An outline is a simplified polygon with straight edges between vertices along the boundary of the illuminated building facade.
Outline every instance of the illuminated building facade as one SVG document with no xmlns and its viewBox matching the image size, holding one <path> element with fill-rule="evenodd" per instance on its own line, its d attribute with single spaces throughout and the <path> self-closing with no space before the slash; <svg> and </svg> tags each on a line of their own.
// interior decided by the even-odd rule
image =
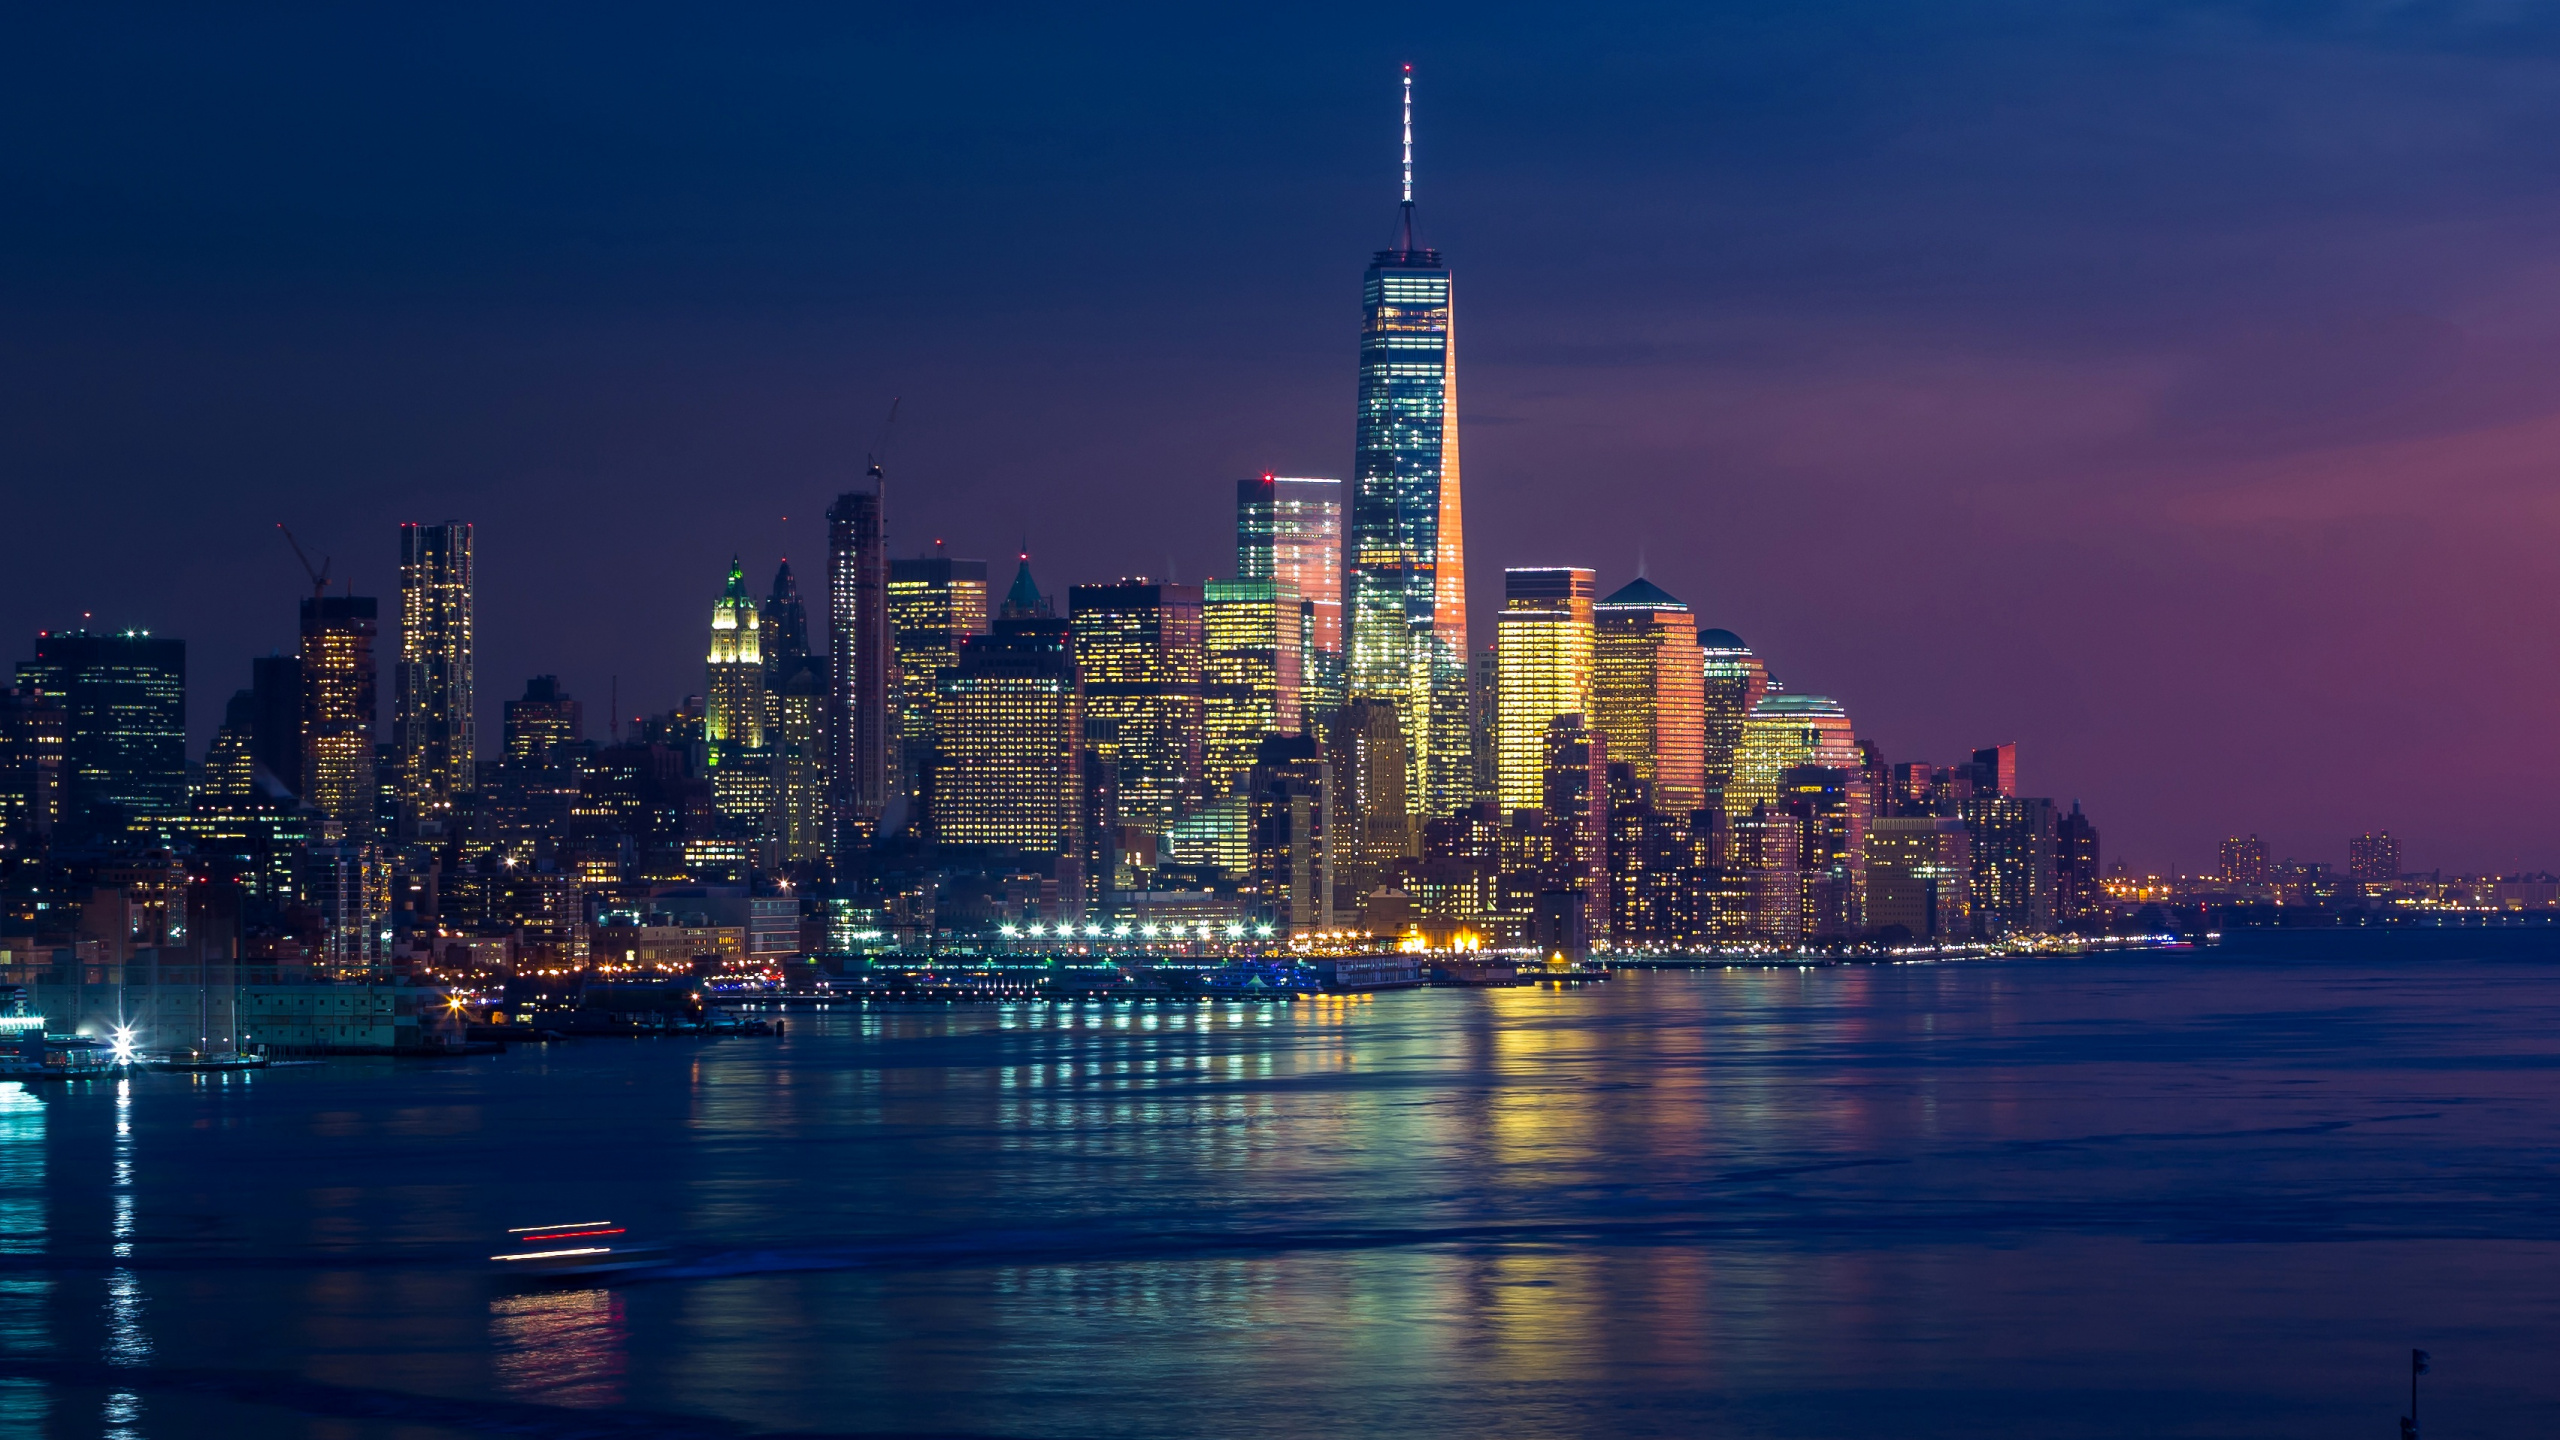
<svg viewBox="0 0 2560 1440">
<path fill-rule="evenodd" d="M 829 645 L 826 678 L 830 688 L 829 744 L 826 767 L 837 845 L 867 845 L 876 833 L 889 798 L 892 758 L 891 684 L 893 673 L 886 605 L 888 569 L 885 547 L 885 482 L 877 465 L 870 470 L 868 487 L 842 493 L 829 510 Z"/>
<path fill-rule="evenodd" d="M 401 760 L 401 801 L 406 822 L 414 831 L 431 826 L 439 829 L 452 812 L 455 794 L 468 792 L 476 782 L 473 531 L 467 522 L 402 525 L 400 535 L 401 630 L 399 663 L 396 672 L 393 741 Z"/>
<path fill-rule="evenodd" d="M 1348 588 L 1348 697 L 1394 700 L 1404 721 L 1410 753 L 1409 789 L 1426 817 L 1457 809 L 1469 799 L 1465 698 L 1467 642 L 1452 277 L 1437 251 L 1416 245 L 1413 231 L 1410 76 L 1406 75 L 1404 192 L 1399 246 L 1376 253 L 1364 279 L 1364 314 L 1358 384 L 1355 460 L 1345 545 L 1351 576 Z"/>
<path fill-rule="evenodd" d="M 67 742 L 66 719 L 61 707 L 23 683 L 0 693 L 0 857 L 31 853 L 50 840 L 62 818 L 62 790 Z"/>
<path fill-rule="evenodd" d="M 1548 725 L 1560 715 L 1588 715 L 1594 646 L 1595 571 L 1578 567 L 1543 567 L 1506 570 L 1504 609 L 1497 615 L 1495 703 L 1496 797 L 1506 813 L 1543 805 Z"/>
<path fill-rule="evenodd" d="M 1788 769 L 1806 764 L 1856 772 L 1862 764 L 1850 719 L 1837 701 L 1820 695 L 1766 694 L 1745 718 L 1730 781 L 1723 794 L 1723 809 L 1738 820 L 1760 806 L 1778 807 L 1780 776 Z"/>
<path fill-rule="evenodd" d="M 956 666 L 965 641 L 988 632 L 990 612 L 988 567 L 986 561 L 951 557 L 938 542 L 918 558 L 891 560 L 886 603 L 894 664 L 894 718 L 898 739 L 897 783 L 907 789 L 914 813 L 930 815 L 938 703 L 943 681 Z"/>
<path fill-rule="evenodd" d="M 1765 666 L 1740 638 L 1728 630 L 1712 628 L 1700 631 L 1698 638 L 1703 685 L 1702 720 L 1704 735 L 1702 781 L 1710 803 L 1726 809 L 1721 798 L 1730 783 L 1746 717 L 1770 688 Z"/>
<path fill-rule="evenodd" d="M 1252 767 L 1266 738 L 1299 734 L 1303 731 L 1301 605 L 1287 582 L 1264 578 L 1206 582 L 1203 593 L 1203 712 L 1206 731 L 1203 764 L 1206 792 L 1212 802 L 1225 800 Z"/>
<path fill-rule="evenodd" d="M 2268 883 L 2268 859 L 2266 847 L 2262 839 L 2253 833 L 2249 836 L 2227 838 L 2221 843 L 2219 869 L 2223 883 L 2236 887 L 2258 887 Z"/>
<path fill-rule="evenodd" d="M 1628 764 L 1649 787 L 1652 809 L 1677 817 L 1706 806 L 1703 677 L 1694 616 L 1684 603 L 1641 577 L 1594 605 L 1590 723 L 1607 737 L 1613 761 Z"/>
<path fill-rule="evenodd" d="M 2385 891 L 2398 881 L 2401 871 L 2401 854 L 2399 842 L 2389 832 L 2375 832 L 2355 836 L 2349 842 L 2349 877 L 2371 894 Z"/>
<path fill-rule="evenodd" d="M 2099 833 L 2075 800 L 2069 812 L 2056 821 L 2053 920 L 2064 929 L 2092 929 L 2106 917 L 2109 900 L 2103 888 Z"/>
<path fill-rule="evenodd" d="M 1158 836 L 1202 801 L 1205 753 L 1202 684 L 1204 650 L 1202 587 L 1140 580 L 1070 587 L 1070 608 L 1075 666 L 1084 692 L 1084 713 L 1109 724 L 1108 759 L 1116 768 L 1118 824 L 1141 827 Z"/>
<path fill-rule="evenodd" d="M 1398 863 L 1415 853 L 1415 834 L 1406 786 L 1408 746 L 1397 707 L 1389 700 L 1355 699 L 1338 711 L 1324 731 L 1324 761 L 1328 770 L 1332 808 L 1328 834 L 1333 863 L 1336 918 L 1355 921 Z"/>
<path fill-rule="evenodd" d="M 161 846 L 189 806 L 185 751 L 185 643 L 136 630 L 110 634 L 48 633 L 38 636 L 33 659 L 16 666 L 20 690 L 61 715 L 60 818 L 56 843 L 116 849 Z"/>
<path fill-rule="evenodd" d="M 1803 938 L 1805 887 L 1800 863 L 1803 829 L 1798 819 L 1762 802 L 1731 821 L 1731 858 L 1736 871 L 1737 937 L 1780 950 L 1797 949 Z"/>
<path fill-rule="evenodd" d="M 299 791 L 305 803 L 357 836 L 371 831 L 376 802 L 374 760 L 377 702 L 375 643 L 378 629 L 376 600 L 372 597 L 322 596 L 301 600 L 299 647 L 301 690 Z"/>
<path fill-rule="evenodd" d="M 524 765 L 546 765 L 560 763 L 569 749 L 584 740 L 582 705 L 561 688 L 556 676 L 542 675 L 528 680 L 523 698 L 505 702 L 502 709 L 504 751 L 507 761 Z"/>
<path fill-rule="evenodd" d="M 765 826 L 769 860 L 783 867 L 820 865 L 832 851 L 824 761 L 827 701 L 822 669 L 814 657 L 803 654 L 767 694 L 771 719 L 766 740 L 773 810 Z"/>
<path fill-rule="evenodd" d="M 1037 613 L 1001 618 L 991 634 L 967 638 L 941 689 L 931 823 L 939 844 L 1004 848 L 1067 858 L 1078 855 L 1083 832 L 1083 715 L 1070 623 Z"/>
<path fill-rule="evenodd" d="M 760 645 L 767 673 L 768 689 L 779 689 L 785 678 L 811 655 L 806 608 L 788 560 L 779 561 L 769 594 L 761 605 Z"/>
<path fill-rule="evenodd" d="M 1859 861 L 1872 817 L 1870 794 L 1860 771 L 1819 763 L 1792 766 L 1779 772 L 1776 807 L 1797 821 L 1802 832 L 1798 861 L 1804 873 L 1803 935 L 1810 940 L 1852 939 L 1861 932 L 1863 871 Z"/>
<path fill-rule="evenodd" d="M 1578 911 L 1562 928 L 1576 930 L 1577 939 L 1567 940 L 1561 934 L 1539 939 L 1541 948 L 1572 953 L 1607 944 L 1610 908 L 1608 752 L 1606 735 L 1590 728 L 1581 714 L 1566 714 L 1550 719 L 1542 737 L 1541 807 L 1551 840 L 1551 870 L 1544 891 L 1578 897 L 1565 910 Z"/>
<path fill-rule="evenodd" d="M 2054 917 L 2057 817 L 2051 799 L 1978 794 L 1959 803 L 1958 810 L 1969 834 L 1973 907 L 1985 930 L 1994 935 L 2049 931 Z"/>
<path fill-rule="evenodd" d="M 768 729 L 767 678 L 761 643 L 762 614 L 744 583 L 742 566 L 733 558 L 722 593 L 713 607 L 703 707 L 704 753 L 716 809 L 727 819 L 749 827 L 760 822 L 772 805 L 771 781 L 764 754 Z"/>
<path fill-rule="evenodd" d="M 1961 820 L 1952 816 L 1904 815 L 1883 817 L 1872 822 L 1865 841 L 1865 926 L 1870 933 L 1899 929 L 1914 941 L 1932 942 L 1963 940 L 1971 936 L 1970 872 L 1971 858 L 1968 831 Z"/>
<path fill-rule="evenodd" d="M 1318 715 L 1342 704 L 1345 662 L 1342 617 L 1343 485 L 1336 479 L 1265 475 L 1237 483 L 1237 577 L 1241 580 L 1270 580 L 1292 589 L 1309 610 L 1303 644 L 1301 690 L 1307 708 Z"/>
</svg>

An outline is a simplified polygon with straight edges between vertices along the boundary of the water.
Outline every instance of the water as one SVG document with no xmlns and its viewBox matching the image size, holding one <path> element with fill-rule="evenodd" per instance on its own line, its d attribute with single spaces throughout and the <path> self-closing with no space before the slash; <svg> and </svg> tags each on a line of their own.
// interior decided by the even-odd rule
<svg viewBox="0 0 2560 1440">
<path fill-rule="evenodd" d="M 2180 957 L 1627 976 L 1584 991 L 1425 992 L 1275 1006 L 942 1008 L 794 1016 L 787 1040 L 585 1041 L 460 1062 L 340 1061 L 257 1073 L 0 1090 L 0 1435 L 386 1437 L 938 1433 L 998 1436 L 2388 1436 L 2406 1400 L 2408 1346 L 2436 1354 L 2421 1405 L 2430 1437 L 2544 1434 L 2560 1428 L 2559 963 L 2244 963 Z M 506 1227 L 607 1217 L 680 1248 L 678 1276 L 609 1290 L 509 1291 L 482 1264 Z"/>
</svg>

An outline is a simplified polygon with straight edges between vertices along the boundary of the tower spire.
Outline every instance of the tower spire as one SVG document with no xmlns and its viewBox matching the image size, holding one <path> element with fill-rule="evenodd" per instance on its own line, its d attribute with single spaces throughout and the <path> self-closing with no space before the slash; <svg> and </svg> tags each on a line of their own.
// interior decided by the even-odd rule
<svg viewBox="0 0 2560 1440">
<path fill-rule="evenodd" d="M 1402 197 L 1401 201 L 1402 249 L 1409 254 L 1414 248 L 1413 223 L 1414 192 L 1413 180 L 1412 65 L 1407 63 L 1403 66 L 1402 89 L 1403 98 L 1402 131 Z"/>
</svg>

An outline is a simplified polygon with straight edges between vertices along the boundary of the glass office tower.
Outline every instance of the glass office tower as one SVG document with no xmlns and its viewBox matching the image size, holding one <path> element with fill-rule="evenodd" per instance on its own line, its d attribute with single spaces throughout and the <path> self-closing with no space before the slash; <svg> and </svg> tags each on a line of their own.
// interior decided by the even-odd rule
<svg viewBox="0 0 2560 1440">
<path fill-rule="evenodd" d="M 1451 275 L 1437 251 L 1416 245 L 1413 235 L 1410 74 L 1405 79 L 1405 183 L 1399 246 L 1376 253 L 1365 275 L 1353 487 L 1347 526 L 1349 650 L 1346 687 L 1350 698 L 1392 699 L 1407 722 L 1409 792 L 1425 817 L 1449 813 L 1471 798 L 1466 692 L 1467 638 Z"/>
<path fill-rule="evenodd" d="M 377 601 L 371 597 L 321 595 L 301 601 L 299 658 L 302 683 L 300 795 L 316 810 L 358 835 L 371 831 L 376 803 L 374 760 L 377 701 L 376 659 Z"/>
<path fill-rule="evenodd" d="M 32 660 L 19 663 L 15 674 L 21 690 L 61 716 L 58 843 L 109 849 L 147 848 L 164 844 L 189 804 L 185 749 L 185 643 L 136 630 L 110 634 L 40 633 Z"/>
<path fill-rule="evenodd" d="M 1595 634 L 1596 571 L 1580 567 L 1531 567 L 1506 570 L 1504 608 L 1497 617 L 1496 746 L 1496 792 L 1504 814 L 1542 807 L 1544 794 L 1548 725 L 1561 715 L 1589 715 Z"/>
<path fill-rule="evenodd" d="M 1240 580 L 1272 580 L 1291 586 L 1309 609 L 1302 645 L 1304 667 L 1301 689 L 1310 710 L 1320 715 L 1341 705 L 1345 663 L 1342 618 L 1342 483 L 1337 479 L 1265 475 L 1238 482 L 1237 525 L 1237 575 Z"/>
<path fill-rule="evenodd" d="M 400 532 L 401 634 L 396 682 L 393 742 L 401 761 L 400 795 L 406 823 L 413 828 L 423 823 L 440 824 L 451 812 L 455 793 L 470 791 L 476 783 L 473 528 L 463 521 L 437 524 L 403 523 Z"/>
<path fill-rule="evenodd" d="M 1607 735 L 1611 759 L 1631 764 L 1636 775 L 1652 786 L 1652 806 L 1663 814 L 1679 817 L 1706 806 L 1703 678 L 1694 617 L 1687 605 L 1641 577 L 1596 604 L 1591 713 L 1594 727 Z"/>
<path fill-rule="evenodd" d="M 1289 582 L 1267 578 L 1206 581 L 1203 608 L 1204 666 L 1203 702 L 1206 737 L 1203 762 L 1207 797 L 1212 803 L 1227 798 L 1255 763 L 1265 738 L 1302 733 L 1301 606 Z"/>
</svg>

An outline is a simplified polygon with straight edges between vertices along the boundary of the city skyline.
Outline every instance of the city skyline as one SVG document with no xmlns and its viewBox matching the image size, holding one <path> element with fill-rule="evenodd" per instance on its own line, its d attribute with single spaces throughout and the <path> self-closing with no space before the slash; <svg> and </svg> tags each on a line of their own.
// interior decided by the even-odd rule
<svg viewBox="0 0 2560 1440">
<path fill-rule="evenodd" d="M 2336 858 L 2337 837 L 2386 826 L 2409 837 L 2413 860 L 2481 871 L 2550 864 L 2532 817 L 2553 777 L 2490 766 L 2463 738 L 2495 720 L 2530 724 L 2550 698 L 2464 616 L 2519 608 L 2493 585 L 2524 567 L 2467 560 L 2441 584 L 2366 585 L 2405 569 L 2372 518 L 2397 513 L 2373 466 L 2452 477 L 2469 507 L 2402 533 L 2428 556 L 2502 554 L 2476 489 L 2530 429 L 2504 391 L 2487 394 L 2436 449 L 2326 403 L 2384 386 L 2430 355 L 2408 403 L 2428 406 L 2468 349 L 2423 324 L 2323 311 L 2321 282 L 2354 269 L 2462 335 L 2478 306 L 2389 257 L 2318 250 L 2266 324 L 2348 326 L 2332 349 L 2372 357 L 2373 377 L 2314 368 L 2304 398 L 2240 391 L 2211 413 L 2157 399 L 2256 340 L 2198 332 L 2195 365 L 2137 385 L 2144 345 L 2047 322 L 2027 355 L 1981 345 L 1968 302 L 2013 316 L 2034 298 L 1971 274 L 1915 329 L 1812 326 L 1752 374 L 1726 360 L 1806 302 L 1778 262 L 1725 226 L 1678 220 L 1671 197 L 1704 195 L 1672 137 L 1717 134 L 1691 109 L 1625 130 L 1635 183 L 1586 232 L 1494 202 L 1505 183 L 1577 194 L 1552 145 L 1592 132 L 1548 107 L 1507 119 L 1484 66 L 1417 44 L 1427 236 L 1469 270 L 1470 633 L 1489 635 L 1500 599 L 1485 578 L 1513 565 L 1591 565 L 1611 591 L 1641 568 L 1713 626 L 1742 634 L 1789 687 L 1837 696 L 1891 755 L 1955 755 L 1988 739 L 2020 739 L 2038 787 L 2107 818 L 2112 852 L 2151 866 L 2204 866 L 2223 834 L 2258 830 L 2279 850 Z M 1311 129 L 1224 154 L 1208 201 L 1185 208 L 1253 271 L 1235 309 L 1184 320 L 1200 343 L 1253 356 L 1167 410 L 998 359 L 981 399 L 891 305 L 887 331 L 846 323 L 837 342 L 729 308 L 720 350 L 756 376 L 754 400 L 688 369 L 681 404 L 581 338 L 623 303 L 609 287 L 564 290 L 595 310 L 546 333 L 574 363 L 503 407 L 485 385 L 432 384 L 364 430 L 312 426 L 311 356 L 343 354 L 339 303 L 290 270 L 256 272 L 287 304 L 222 353 L 275 355 L 277 379 L 225 382 L 251 403 L 155 471 L 225 475 L 245 437 L 261 437 L 260 477 L 169 497 L 168 521 L 96 511 L 130 447 L 78 445 L 77 409 L 19 427 L 38 562 L 0 611 L 20 634 L 79 623 L 187 634 L 202 674 L 293 643 L 258 575 L 289 594 L 294 561 L 256 532 L 283 517 L 369 595 L 392 600 L 382 523 L 463 515 L 478 524 L 489 694 L 547 672 L 588 698 L 614 685 L 661 708 L 692 689 L 684 649 L 657 641 L 701 610 L 698 575 L 731 555 L 824 568 L 816 516 L 854 473 L 884 396 L 906 395 L 888 551 L 909 556 L 935 538 L 1000 565 L 1027 530 L 1056 585 L 1144 573 L 1193 581 L 1228 573 L 1220 486 L 1239 474 L 1348 475 L 1347 270 L 1391 236 L 1380 212 L 1396 166 L 1384 55 L 1327 56 L 1290 113 Z M 189 415 L 165 339 L 231 311 L 241 292 L 165 280 L 173 310 L 125 340 L 147 415 Z M 1585 294 L 1540 255 L 1561 245 L 1618 279 L 1638 256 L 1665 263 L 1661 324 L 1604 300 L 1587 338 L 1560 349 L 1557 305 Z M 2456 701 L 2425 707 L 2345 686 L 2346 655 L 2426 646 Z M 58 352 L 48 316 L 124 313 L 82 287 L 77 266 L 39 244 L 34 272 L 58 281 L 15 342 L 24 356 Z M 666 494 L 720 475 L 735 525 L 664 527 L 615 497 Z M 528 322 L 503 306 L 494 318 L 428 330 L 408 364 L 436 367 Z M 859 276 L 799 267 L 778 297 L 814 317 L 861 308 Z M 1813 203 L 1711 143 L 1709 169 L 1764 216 Z M 1230 229 L 1262 214 L 1235 183 L 1279 172 L 1301 206 L 1278 245 Z M 1882 243 L 1944 266 L 1911 180 Z M 2223 294 L 2243 271 L 2134 275 L 2127 297 Z M 2037 477 L 2145 471 L 2152 487 L 2034 499 Z M 2485 238 L 2498 217 L 2495 145 L 2458 177 Z M 1768 305 L 1686 332 L 1701 294 L 1760 285 Z M 1078 336 L 1106 375 L 1156 314 Z M 2315 494 L 2288 477 L 2342 445 L 2360 478 Z M 1833 581 L 1805 590 L 1786 567 L 1812 540 L 1838 548 Z M 1109 265 L 1082 281 L 1038 264 L 1040 282 L 1097 301 L 1123 282 Z M 1953 337 L 1960 364 L 1893 371 L 1928 336 Z M 1960 535 L 1997 553 L 1998 564 L 1921 565 Z M 2046 418 L 1994 445 L 1976 430 L 2031 401 Z M 189 752 L 201 754 L 221 716 L 214 696 L 189 705 Z M 1077 245 L 1123 235 L 1120 218 L 1070 211 Z M 2313 36 L 2271 27 L 2251 54 L 2300 57 Z M 123 566 L 70 563 L 95 534 L 117 534 Z M 1082 133 L 1118 134 L 1126 119 L 1108 106 L 1069 117 Z M 1800 158 L 1835 178 L 1866 163 L 1854 148 Z M 1074 510 L 1045 474 L 1073 475 L 1094 503 Z M 1564 514 L 1548 502 L 1559 479 L 1594 489 Z M 2349 764 L 2379 773 L 2349 795 L 2326 780 Z M 1926 425 L 1881 402 L 1898 392 L 1928 399 Z M 2170 429 L 2106 429 L 2128 404 Z M 2074 54 L 2072 38 L 2042 29 L 2023 41 Z M 2193 465 L 2161 458 L 2182 439 L 2205 447 Z M 686 274 L 727 274 L 714 246 Z M 784 206 L 754 224 L 833 214 Z M 1893 275 L 1833 258 L 1824 274 Z M 359 226 L 346 254 L 380 256 Z M 2395 743 L 2420 759 L 2375 766 Z"/>
</svg>

